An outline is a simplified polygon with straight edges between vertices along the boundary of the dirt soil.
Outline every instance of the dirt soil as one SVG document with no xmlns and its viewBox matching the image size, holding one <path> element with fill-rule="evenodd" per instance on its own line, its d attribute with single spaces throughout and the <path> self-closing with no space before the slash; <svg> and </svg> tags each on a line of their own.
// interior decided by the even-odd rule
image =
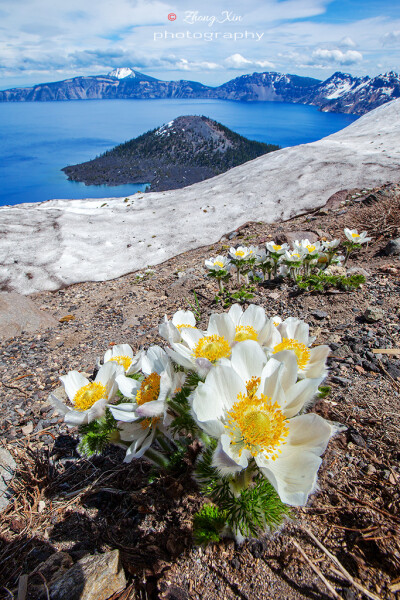
<svg viewBox="0 0 400 600">
<path fill-rule="evenodd" d="M 119 548 L 129 584 L 124 593 L 113 595 L 113 600 L 165 598 L 171 600 L 203 599 L 212 600 L 239 599 L 262 600 L 396 598 L 400 589 L 400 354 L 373 353 L 376 349 L 400 348 L 400 258 L 382 254 L 389 239 L 400 236 L 400 184 L 372 190 L 350 190 L 337 193 L 323 210 L 275 225 L 249 222 L 214 245 L 187 252 L 152 269 L 103 283 L 84 282 L 56 292 L 44 292 L 31 296 L 37 305 L 60 320 L 57 327 L 34 335 L 25 334 L 2 343 L 0 359 L 2 423 L 0 443 L 14 455 L 18 467 L 11 485 L 15 494 L 0 518 L 0 599 L 16 598 L 20 574 L 30 573 L 55 552 L 66 551 L 74 562 L 89 554 Z M 309 232 L 319 237 L 342 237 L 344 226 L 368 230 L 375 240 L 348 264 L 367 271 L 367 282 L 359 291 L 318 294 L 296 293 L 286 284 L 259 284 L 251 302 L 263 306 L 269 315 L 296 316 L 309 322 L 318 344 L 327 343 L 332 347 L 327 382 L 332 392 L 312 409 L 328 419 L 348 427 L 330 442 L 319 472 L 319 490 L 311 496 L 306 507 L 292 510 L 292 519 L 277 534 L 237 545 L 230 539 L 204 549 L 191 545 L 191 516 L 205 503 L 190 475 L 193 455 L 188 454 L 185 470 L 176 476 L 154 474 L 144 460 L 122 465 L 123 452 L 115 447 L 89 461 L 76 455 L 77 431 L 66 427 L 48 403 L 48 393 L 59 386 L 59 376 L 74 368 L 89 373 L 111 344 L 127 342 L 135 349 L 164 341 L 158 335 L 158 324 L 164 315 L 195 305 L 194 290 L 199 302 L 200 326 L 206 326 L 210 313 L 223 310 L 213 302 L 218 286 L 206 277 L 203 260 L 239 243 L 261 245 L 270 239 L 285 241 L 291 232 Z M 46 597 L 42 581 L 52 574 L 30 576 L 27 600 Z M 383 311 L 371 324 L 362 315 L 368 306 Z M 327 556 L 308 531 L 334 556 Z M 344 575 L 335 557 L 348 572 Z"/>
</svg>

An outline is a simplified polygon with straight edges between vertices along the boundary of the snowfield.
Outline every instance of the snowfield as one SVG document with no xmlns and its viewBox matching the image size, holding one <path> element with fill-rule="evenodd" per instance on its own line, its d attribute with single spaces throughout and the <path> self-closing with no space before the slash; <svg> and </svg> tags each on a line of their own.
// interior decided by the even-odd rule
<svg viewBox="0 0 400 600">
<path fill-rule="evenodd" d="M 56 200 L 0 208 L 1 237 L 0 242 L 0 280 L 2 289 L 27 294 L 43 290 L 54 290 L 77 282 L 109 280 L 130 272 L 163 262 L 169 258 L 194 248 L 216 242 L 221 236 L 248 221 L 276 222 L 322 206 L 338 190 L 356 187 L 370 187 L 400 180 L 400 100 L 395 100 L 372 111 L 341 131 L 314 143 L 284 149 L 256 159 L 211 179 L 182 189 L 150 194 L 134 194 L 127 203 L 121 198 L 73 200 Z"/>
</svg>

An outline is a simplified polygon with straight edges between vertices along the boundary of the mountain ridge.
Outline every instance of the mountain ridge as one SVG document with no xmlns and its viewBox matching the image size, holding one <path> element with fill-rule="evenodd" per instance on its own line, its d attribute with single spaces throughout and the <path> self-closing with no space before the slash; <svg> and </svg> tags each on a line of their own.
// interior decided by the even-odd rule
<svg viewBox="0 0 400 600">
<path fill-rule="evenodd" d="M 400 97 L 400 75 L 392 71 L 373 77 L 357 77 L 338 71 L 323 81 L 313 78 L 275 72 L 252 73 L 239 76 L 217 87 L 208 86 L 196 81 L 184 80 L 166 81 L 149 76 L 129 67 L 119 67 L 106 75 L 90 76 L 80 76 L 56 82 L 39 84 L 31 87 L 11 88 L 0 92 L 0 102 L 81 100 L 96 99 L 140 99 L 181 98 L 198 99 L 205 98 L 251 102 L 256 101 L 274 101 L 289 102 L 313 105 L 325 112 L 338 112 L 361 115 L 389 101 Z"/>
</svg>

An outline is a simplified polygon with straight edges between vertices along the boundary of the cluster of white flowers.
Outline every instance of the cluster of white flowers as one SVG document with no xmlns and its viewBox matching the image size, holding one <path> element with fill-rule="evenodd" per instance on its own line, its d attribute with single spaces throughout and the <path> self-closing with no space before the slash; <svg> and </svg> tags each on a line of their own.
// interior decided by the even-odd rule
<svg viewBox="0 0 400 600">
<path fill-rule="evenodd" d="M 107 416 L 113 422 L 113 435 L 107 440 L 125 448 L 125 462 L 144 456 L 160 465 L 163 450 L 173 447 L 174 443 L 185 438 L 185 432 L 176 431 L 176 398 L 186 389 L 187 415 L 193 422 L 198 439 L 207 447 L 207 440 L 213 443 L 212 465 L 220 477 L 234 482 L 238 474 L 245 474 L 246 486 L 251 486 L 255 473 L 267 479 L 286 505 L 303 506 L 315 488 L 321 457 L 334 430 L 333 426 L 317 414 L 306 411 L 311 405 L 326 374 L 326 362 L 330 347 L 325 345 L 313 346 L 315 339 L 310 336 L 308 323 L 292 317 L 283 320 L 278 316 L 268 317 L 262 307 L 251 304 L 245 311 L 237 303 L 226 313 L 211 314 L 206 330 L 198 329 L 193 312 L 180 310 L 169 320 L 166 316 L 159 328 L 159 333 L 168 343 L 167 347 L 152 346 L 135 354 L 128 344 L 114 345 L 105 355 L 93 382 L 75 370 L 60 378 L 70 402 L 69 407 L 51 394 L 51 399 L 68 424 L 86 426 Z M 187 384 L 189 378 L 196 383 Z"/>
<path fill-rule="evenodd" d="M 342 240 L 336 239 L 330 241 L 324 240 L 312 242 L 307 239 L 295 240 L 291 248 L 287 243 L 279 244 L 274 241 L 267 242 L 265 248 L 241 246 L 230 248 L 228 257 L 220 255 L 206 260 L 205 266 L 211 277 L 215 277 L 219 282 L 221 291 L 223 291 L 222 281 L 228 281 L 232 267 L 236 268 L 238 284 L 242 275 L 247 284 L 249 274 L 256 275 L 264 281 L 268 273 L 268 280 L 272 275 L 281 277 L 290 276 L 294 281 L 299 274 L 308 275 L 315 266 L 318 271 L 326 270 L 332 265 L 346 264 L 348 258 L 351 252 L 361 247 L 362 244 L 367 243 L 371 240 L 365 231 L 359 234 L 356 229 L 352 230 L 345 228 L 344 233 L 347 239 L 342 243 L 346 250 L 346 257 L 337 253 Z"/>
</svg>

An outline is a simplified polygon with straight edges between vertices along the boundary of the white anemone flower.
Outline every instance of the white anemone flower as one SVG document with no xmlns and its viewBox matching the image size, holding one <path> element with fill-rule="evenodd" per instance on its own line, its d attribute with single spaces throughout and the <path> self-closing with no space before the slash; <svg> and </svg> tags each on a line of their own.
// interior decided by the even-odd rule
<svg viewBox="0 0 400 600">
<path fill-rule="evenodd" d="M 159 326 L 159 335 L 171 344 L 174 342 L 181 342 L 181 332 L 182 328 L 196 328 L 196 320 L 192 311 L 186 310 L 178 310 L 173 316 L 172 321 L 169 320 L 165 314 L 163 321 Z"/>
<path fill-rule="evenodd" d="M 103 361 L 105 363 L 110 361 L 115 362 L 123 367 L 126 375 L 131 375 L 140 371 L 143 352 L 141 349 L 135 356 L 130 345 L 126 344 L 118 344 L 106 351 Z"/>
<path fill-rule="evenodd" d="M 327 241 L 322 241 L 322 244 L 325 250 L 332 250 L 336 248 L 340 245 L 340 239 L 333 239 L 335 240 Z"/>
<path fill-rule="evenodd" d="M 129 462 L 135 458 L 140 458 L 151 445 L 158 429 L 166 433 L 165 428 L 168 424 L 169 418 L 167 414 L 167 396 L 183 383 L 184 373 L 175 373 L 171 361 L 165 351 L 157 346 L 151 346 L 142 359 L 142 371 L 145 376 L 143 380 L 139 380 L 128 378 L 123 375 L 117 376 L 117 382 L 120 392 L 132 401 L 109 406 L 114 418 L 118 421 L 121 440 L 131 442 L 126 454 L 125 462 Z"/>
<path fill-rule="evenodd" d="M 348 240 L 353 243 L 362 245 L 361 244 L 369 242 L 372 238 L 371 237 L 367 237 L 367 233 L 368 232 L 364 231 L 359 234 L 357 230 L 353 229 L 346 228 L 345 227 L 344 232 Z"/>
<path fill-rule="evenodd" d="M 249 340 L 235 346 L 232 351 L 232 357 L 229 365 L 219 365 L 208 374 L 204 383 L 199 383 L 193 396 L 192 411 L 199 426 L 209 435 L 217 439 L 218 444 L 213 457 L 213 465 L 224 475 L 233 475 L 248 467 L 249 463 L 253 458 L 262 473 L 273 485 L 284 503 L 295 506 L 305 506 L 309 495 L 315 488 L 322 455 L 333 432 L 331 426 L 317 414 L 304 414 L 296 416 L 301 409 L 312 400 L 322 379 L 297 381 L 297 365 L 292 353 L 287 351 L 281 362 L 271 359 L 267 361 L 262 349 L 253 341 Z"/>
<path fill-rule="evenodd" d="M 283 352 L 289 350 L 295 354 L 298 366 L 298 378 L 314 378 L 326 376 L 326 360 L 330 352 L 330 347 L 326 345 L 322 345 L 310 348 L 316 338 L 309 336 L 309 325 L 303 321 L 294 317 L 290 317 L 279 324 L 276 328 L 280 336 L 278 343 L 270 344 L 269 349 L 271 354 L 275 359 L 280 360 Z"/>
<path fill-rule="evenodd" d="M 205 262 L 205 267 L 209 270 L 219 271 L 224 270 L 229 270 L 231 263 L 231 262 L 227 257 L 220 255 L 219 255 L 215 258 L 211 257 L 210 259 L 206 259 Z"/>
<path fill-rule="evenodd" d="M 321 243 L 318 241 L 311 243 L 307 238 L 302 240 L 296 240 L 293 244 L 294 250 L 300 254 L 304 257 L 312 257 L 319 253 L 321 249 Z"/>
<path fill-rule="evenodd" d="M 60 377 L 66 393 L 73 407 L 69 407 L 60 400 L 54 394 L 50 394 L 49 399 L 58 412 L 64 416 L 65 423 L 72 425 L 78 425 L 87 424 L 103 416 L 107 406 L 114 398 L 118 390 L 118 386 L 115 379 L 124 372 L 124 367 L 114 362 L 106 362 L 99 370 L 94 381 L 91 381 L 78 371 L 72 371 L 65 375 Z"/>
<path fill-rule="evenodd" d="M 235 260 L 247 260 L 251 258 L 255 258 L 258 251 L 258 248 L 254 246 L 240 246 L 236 248 L 231 247 L 229 251 L 230 257 Z"/>
<path fill-rule="evenodd" d="M 279 255 L 283 255 L 285 252 L 289 250 L 289 247 L 287 243 L 282 244 L 278 244 L 274 241 L 271 241 L 266 243 L 266 249 L 271 253 Z"/>
<path fill-rule="evenodd" d="M 292 264 L 293 263 L 301 263 L 303 254 L 302 251 L 298 251 L 296 250 L 290 251 L 286 250 L 283 258 L 285 262 Z"/>
<path fill-rule="evenodd" d="M 280 341 L 280 336 L 274 323 L 267 317 L 263 308 L 256 305 L 250 305 L 244 312 L 240 304 L 234 304 L 227 313 L 219 314 L 215 313 L 210 316 L 208 327 L 205 332 L 194 328 L 181 330 L 182 343 L 171 343 L 172 349 L 167 349 L 168 353 L 175 362 L 187 369 L 197 371 L 201 377 L 205 376 L 212 367 L 230 358 L 233 346 L 245 340 L 254 340 L 260 345 L 268 347 Z"/>
</svg>

